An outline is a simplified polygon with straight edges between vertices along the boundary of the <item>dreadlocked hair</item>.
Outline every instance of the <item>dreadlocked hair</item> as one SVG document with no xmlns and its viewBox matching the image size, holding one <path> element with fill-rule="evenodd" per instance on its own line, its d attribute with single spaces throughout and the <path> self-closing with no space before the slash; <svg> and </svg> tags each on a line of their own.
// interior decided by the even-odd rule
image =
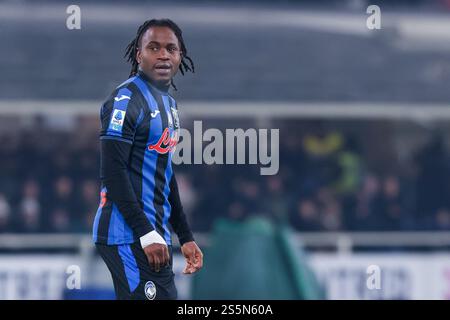
<svg viewBox="0 0 450 320">
<path fill-rule="evenodd" d="M 176 23 L 169 19 L 152 19 L 144 22 L 138 29 L 135 38 L 130 42 L 126 48 L 126 52 L 124 56 L 131 65 L 131 69 L 129 77 L 136 75 L 138 71 L 138 62 L 136 58 L 137 51 L 139 48 L 142 36 L 149 28 L 154 27 L 167 27 L 171 29 L 174 33 L 179 41 L 181 53 L 181 62 L 179 68 L 182 75 L 183 75 L 188 71 L 195 73 L 194 63 L 191 58 L 187 54 L 187 50 L 182 36 L 182 32 Z M 174 83 L 172 78 L 171 83 L 172 87 L 176 90 L 178 90 Z"/>
</svg>

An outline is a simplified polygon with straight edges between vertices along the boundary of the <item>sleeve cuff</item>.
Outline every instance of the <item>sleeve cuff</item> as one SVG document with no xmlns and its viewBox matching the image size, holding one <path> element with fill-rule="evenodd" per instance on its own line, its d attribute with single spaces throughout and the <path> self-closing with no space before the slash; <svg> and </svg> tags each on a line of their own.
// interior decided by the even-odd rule
<svg viewBox="0 0 450 320">
<path fill-rule="evenodd" d="M 195 240 L 192 233 L 190 231 L 190 233 L 184 236 L 180 237 L 179 236 L 179 240 L 180 246 L 181 246 L 188 242 L 195 241 Z"/>
<path fill-rule="evenodd" d="M 150 223 L 146 218 L 141 218 L 138 223 L 135 224 L 139 226 L 137 226 L 135 227 L 135 231 L 137 234 L 139 238 L 155 230 Z"/>
<path fill-rule="evenodd" d="M 163 238 L 154 230 L 140 237 L 140 241 L 142 248 L 144 248 L 154 243 L 157 243 L 167 245 L 167 244 Z"/>
</svg>

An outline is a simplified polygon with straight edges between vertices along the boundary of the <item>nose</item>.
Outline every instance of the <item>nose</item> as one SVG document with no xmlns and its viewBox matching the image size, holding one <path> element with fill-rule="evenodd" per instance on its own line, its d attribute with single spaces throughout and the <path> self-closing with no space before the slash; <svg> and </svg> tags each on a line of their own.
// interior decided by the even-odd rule
<svg viewBox="0 0 450 320">
<path fill-rule="evenodd" d="M 159 54 L 158 58 L 159 60 L 163 60 L 164 61 L 169 60 L 169 54 L 167 50 L 165 49 L 167 48 L 161 48 L 160 52 L 159 50 Z"/>
</svg>

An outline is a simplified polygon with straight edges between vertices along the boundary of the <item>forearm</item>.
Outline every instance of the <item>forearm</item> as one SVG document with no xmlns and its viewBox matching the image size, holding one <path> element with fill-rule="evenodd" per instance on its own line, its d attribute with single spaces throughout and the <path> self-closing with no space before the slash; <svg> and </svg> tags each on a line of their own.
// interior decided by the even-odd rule
<svg viewBox="0 0 450 320">
<path fill-rule="evenodd" d="M 175 176 L 173 173 L 170 183 L 170 189 L 169 200 L 171 207 L 171 215 L 169 220 L 171 225 L 178 237 L 180 244 L 182 245 L 187 242 L 194 241 L 194 237 L 187 221 L 187 218 L 184 212 L 181 202 L 178 187 Z"/>
<path fill-rule="evenodd" d="M 127 167 L 127 161 L 131 145 L 125 142 L 108 139 L 101 139 L 101 178 L 103 183 L 107 190 L 107 197 L 115 204 L 127 223 L 137 236 L 141 237 L 154 230 L 154 229 L 145 215 L 138 201 L 129 177 Z"/>
</svg>

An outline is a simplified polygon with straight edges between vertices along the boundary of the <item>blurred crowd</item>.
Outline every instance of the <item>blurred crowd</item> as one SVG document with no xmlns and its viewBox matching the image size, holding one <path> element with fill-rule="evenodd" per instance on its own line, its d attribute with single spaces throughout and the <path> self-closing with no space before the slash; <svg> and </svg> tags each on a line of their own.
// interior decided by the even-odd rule
<svg viewBox="0 0 450 320">
<path fill-rule="evenodd" d="M 450 230 L 449 176 L 450 168 L 443 137 L 439 134 L 434 135 L 410 157 L 401 161 L 389 155 L 385 140 L 376 145 L 366 139 L 363 131 L 358 135 L 335 129 L 307 130 L 296 121 L 276 124 L 280 129 L 280 169 L 277 175 L 261 177 L 258 165 L 183 165 L 175 166 L 183 206 L 194 231 L 208 231 L 219 216 L 240 221 L 254 215 L 264 216 L 277 222 L 288 223 L 299 231 L 327 231 Z M 97 119 L 78 122 L 71 130 L 52 129 L 41 123 L 19 131 L 8 131 L 0 134 L 0 232 L 90 232 L 99 201 L 99 161 Z M 367 153 L 376 153 L 376 158 Z"/>
</svg>

